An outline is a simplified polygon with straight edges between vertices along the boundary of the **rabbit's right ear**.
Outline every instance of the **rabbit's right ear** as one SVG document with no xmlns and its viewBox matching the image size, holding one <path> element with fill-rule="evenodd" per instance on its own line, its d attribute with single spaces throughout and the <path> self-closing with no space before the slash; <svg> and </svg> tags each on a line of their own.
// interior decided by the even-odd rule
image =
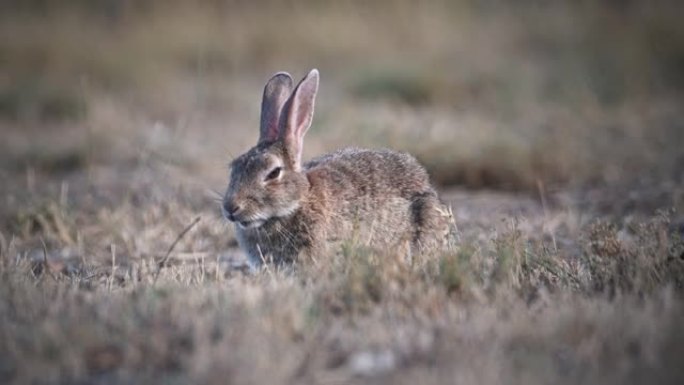
<svg viewBox="0 0 684 385">
<path fill-rule="evenodd" d="M 293 81 L 290 75 L 285 72 L 279 72 L 274 75 L 266 84 L 264 89 L 262 103 L 261 112 L 260 131 L 259 142 L 276 140 L 279 135 L 280 119 L 282 108 L 292 92 L 293 86 Z"/>
<path fill-rule="evenodd" d="M 319 71 L 313 68 L 299 83 L 288 100 L 282 111 L 280 134 L 284 141 L 289 153 L 291 164 L 295 170 L 299 170 L 301 163 L 303 139 L 312 122 L 314 110 L 314 104 L 319 82 Z"/>
</svg>

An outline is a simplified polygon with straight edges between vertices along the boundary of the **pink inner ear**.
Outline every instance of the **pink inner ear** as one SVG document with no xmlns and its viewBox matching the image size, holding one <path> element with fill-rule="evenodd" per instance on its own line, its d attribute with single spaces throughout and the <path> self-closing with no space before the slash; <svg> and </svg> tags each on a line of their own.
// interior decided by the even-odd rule
<svg viewBox="0 0 684 385">
<path fill-rule="evenodd" d="M 297 127 L 297 136 L 302 138 L 311 125 L 311 121 L 313 117 L 313 108 L 315 92 L 311 87 L 306 87 L 300 91 L 297 113 L 295 116 L 295 127 Z"/>
<path fill-rule="evenodd" d="M 314 82 L 307 78 L 303 81 L 298 90 L 297 95 L 294 101 L 295 107 L 293 110 L 294 127 L 296 127 L 295 136 L 302 138 L 310 126 L 312 120 L 314 109 L 314 100 L 317 89 L 317 77 Z"/>
<path fill-rule="evenodd" d="M 270 111 L 263 114 L 267 116 L 262 117 L 262 128 L 260 141 L 265 140 L 271 141 L 276 140 L 278 136 L 279 118 L 279 113 L 277 114 L 272 111 Z"/>
<path fill-rule="evenodd" d="M 314 109 L 314 102 L 318 86 L 318 70 L 312 70 L 299 84 L 288 101 L 283 113 L 287 115 L 285 121 L 280 121 L 283 126 L 283 137 L 288 145 L 289 150 L 294 158 L 293 161 L 297 169 L 300 165 L 303 145 L 303 138 L 310 126 L 312 121 Z"/>
</svg>

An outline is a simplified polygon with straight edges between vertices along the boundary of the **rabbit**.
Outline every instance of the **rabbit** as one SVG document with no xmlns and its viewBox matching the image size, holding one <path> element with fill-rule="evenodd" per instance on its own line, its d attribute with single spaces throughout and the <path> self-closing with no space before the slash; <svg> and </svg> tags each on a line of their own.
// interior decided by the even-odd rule
<svg viewBox="0 0 684 385">
<path fill-rule="evenodd" d="M 302 164 L 303 139 L 312 122 L 315 99 L 319 82 L 319 72 L 314 68 L 294 88 L 291 76 L 284 72 L 276 73 L 265 85 L 262 102 L 259 138 L 256 146 L 232 161 L 229 184 L 222 202 L 222 210 L 225 218 L 234 223 L 238 243 L 247 255 L 249 264 L 254 268 L 267 261 L 279 264 L 292 263 L 305 256 L 314 259 L 326 252 L 331 244 L 355 237 L 373 247 L 385 248 L 404 245 L 411 254 L 438 245 L 448 232 L 449 211 L 439 200 L 426 171 L 412 155 L 385 149 L 374 150 L 355 148 L 346 148 L 321 156 Z"/>
</svg>

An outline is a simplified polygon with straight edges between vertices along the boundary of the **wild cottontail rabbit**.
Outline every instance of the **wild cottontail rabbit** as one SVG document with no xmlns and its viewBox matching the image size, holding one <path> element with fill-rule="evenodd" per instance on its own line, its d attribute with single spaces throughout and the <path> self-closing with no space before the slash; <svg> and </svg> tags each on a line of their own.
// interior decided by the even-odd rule
<svg viewBox="0 0 684 385">
<path fill-rule="evenodd" d="M 443 239 L 448 227 L 447 211 L 439 201 L 435 190 L 430 184 L 426 170 L 410 155 L 385 149 L 379 150 L 348 148 L 324 155 L 302 164 L 303 139 L 312 122 L 314 103 L 319 81 L 319 72 L 315 68 L 293 89 L 293 81 L 289 74 L 282 72 L 275 74 L 266 84 L 263 96 L 259 139 L 257 145 L 232 162 L 230 182 L 223 201 L 223 211 L 226 218 L 234 222 L 239 243 L 248 256 L 252 267 L 267 261 L 278 263 L 291 262 L 304 255 L 314 258 L 334 241 L 354 237 L 372 246 L 384 248 L 407 244 L 412 252 L 435 246 Z"/>
</svg>

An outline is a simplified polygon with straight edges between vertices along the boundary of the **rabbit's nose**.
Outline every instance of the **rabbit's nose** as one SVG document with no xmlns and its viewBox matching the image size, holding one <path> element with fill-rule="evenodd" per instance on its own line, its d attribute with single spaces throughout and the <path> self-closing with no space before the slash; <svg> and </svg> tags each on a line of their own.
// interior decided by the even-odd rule
<svg viewBox="0 0 684 385">
<path fill-rule="evenodd" d="M 224 201 L 223 206 L 224 209 L 227 215 L 228 219 L 232 220 L 234 219 L 234 215 L 241 209 L 238 205 L 231 201 Z"/>
</svg>

